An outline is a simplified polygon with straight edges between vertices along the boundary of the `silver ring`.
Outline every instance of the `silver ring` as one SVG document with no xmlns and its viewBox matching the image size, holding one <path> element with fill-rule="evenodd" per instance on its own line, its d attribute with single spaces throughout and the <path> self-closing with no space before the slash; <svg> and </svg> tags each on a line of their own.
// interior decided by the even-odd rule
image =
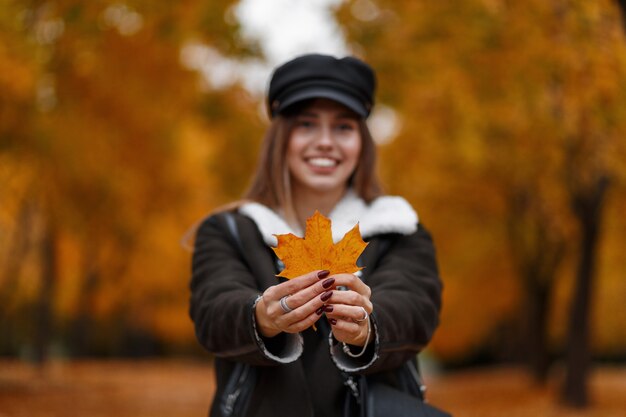
<svg viewBox="0 0 626 417">
<path fill-rule="evenodd" d="M 358 323 L 367 320 L 369 316 L 367 312 L 364 307 L 361 306 L 360 308 L 361 308 L 364 314 L 364 317 L 361 319 L 354 319 L 353 321 Z"/>
<path fill-rule="evenodd" d="M 289 313 L 290 312 L 294 310 L 288 306 L 286 302 L 287 297 L 289 297 L 289 295 L 286 295 L 281 298 L 279 303 L 281 307 L 285 313 Z"/>
</svg>

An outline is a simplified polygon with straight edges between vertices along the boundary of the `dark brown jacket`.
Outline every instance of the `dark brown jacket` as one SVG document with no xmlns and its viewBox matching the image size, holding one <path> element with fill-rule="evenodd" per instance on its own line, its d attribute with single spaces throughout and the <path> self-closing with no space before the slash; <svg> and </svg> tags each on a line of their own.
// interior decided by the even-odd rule
<svg viewBox="0 0 626 417">
<path fill-rule="evenodd" d="M 438 323 L 441 289 L 432 241 L 428 232 L 421 226 L 411 235 L 387 234 L 372 237 L 360 260 L 365 267 L 361 278 L 371 287 L 374 310 L 371 316 L 377 340 L 359 360 L 346 357 L 330 334 L 323 316 L 317 331 L 308 329 L 300 335 L 283 334 L 271 339 L 260 338 L 255 330 L 254 309 L 255 301 L 265 288 L 278 283 L 274 253 L 264 242 L 254 222 L 247 217 L 234 213 L 240 241 L 235 241 L 223 215 L 215 215 L 205 220 L 198 229 L 192 265 L 190 312 L 199 342 L 214 355 L 217 387 L 210 415 L 214 417 L 221 416 L 279 417 L 286 416 L 340 416 L 346 392 L 340 370 L 355 373 L 374 373 L 394 385 L 393 369 L 415 356 L 429 341 Z"/>
</svg>

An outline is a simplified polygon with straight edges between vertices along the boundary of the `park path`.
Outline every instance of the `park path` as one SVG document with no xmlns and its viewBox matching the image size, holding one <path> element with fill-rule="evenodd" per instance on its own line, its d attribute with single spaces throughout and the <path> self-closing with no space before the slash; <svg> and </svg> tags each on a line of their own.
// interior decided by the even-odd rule
<svg viewBox="0 0 626 417">
<path fill-rule="evenodd" d="M 0 417 L 194 417 L 205 416 L 214 390 L 210 361 L 161 360 L 52 362 L 42 370 L 21 362 L 0 360 Z M 555 389 L 551 385 L 544 389 L 534 388 L 520 369 L 496 367 L 461 371 L 436 375 L 426 375 L 430 401 L 450 411 L 457 417 L 519 417 L 626 417 L 626 368 L 601 367 L 595 370 L 591 384 L 594 407 L 576 412 L 560 407 L 555 401 Z"/>
</svg>

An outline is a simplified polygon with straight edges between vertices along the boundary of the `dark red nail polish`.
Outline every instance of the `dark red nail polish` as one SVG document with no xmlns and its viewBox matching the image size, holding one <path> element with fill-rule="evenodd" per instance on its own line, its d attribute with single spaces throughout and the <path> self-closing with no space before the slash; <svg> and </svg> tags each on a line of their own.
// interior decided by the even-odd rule
<svg viewBox="0 0 626 417">
<path fill-rule="evenodd" d="M 330 320 L 329 318 L 329 323 L 330 321 L 331 325 L 335 325 L 337 324 L 337 320 L 333 318 L 331 318 Z"/>
<path fill-rule="evenodd" d="M 322 282 L 322 284 L 323 288 L 327 289 L 333 285 L 335 281 L 335 278 L 329 278 Z"/>
<path fill-rule="evenodd" d="M 326 302 L 332 295 L 333 291 L 327 291 L 323 293 L 322 294 L 320 297 L 321 301 Z"/>
<path fill-rule="evenodd" d="M 327 277 L 330 273 L 330 271 L 326 270 L 321 270 L 323 271 L 319 271 L 317 275 L 319 279 L 322 279 Z"/>
<path fill-rule="evenodd" d="M 322 307 L 325 312 L 332 312 L 334 308 L 332 305 L 326 305 Z"/>
<path fill-rule="evenodd" d="M 325 306 L 324 306 L 320 307 L 320 308 L 316 310 L 316 314 L 319 315 L 320 315 L 324 312 L 325 308 Z"/>
</svg>

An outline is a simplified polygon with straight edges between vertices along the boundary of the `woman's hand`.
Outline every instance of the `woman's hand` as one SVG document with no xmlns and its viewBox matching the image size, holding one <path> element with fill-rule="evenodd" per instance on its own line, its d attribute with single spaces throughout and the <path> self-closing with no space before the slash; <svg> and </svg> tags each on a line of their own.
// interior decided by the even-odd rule
<svg viewBox="0 0 626 417">
<path fill-rule="evenodd" d="M 323 280 L 329 276 L 329 271 L 323 271 L 314 271 L 268 288 L 257 303 L 255 312 L 256 316 L 257 328 L 260 334 L 266 337 L 272 337 L 282 332 L 291 333 L 298 333 L 313 325 L 322 315 L 325 300 L 337 291 L 327 291 L 333 286 L 335 279 L 331 278 Z M 289 311 L 285 311 L 280 302 L 285 297 L 283 303 Z"/>
<path fill-rule="evenodd" d="M 353 274 L 338 274 L 333 276 L 335 280 L 334 286 L 344 286 L 349 289 L 345 291 L 334 291 L 330 300 L 324 310 L 331 324 L 333 335 L 338 341 L 357 346 L 364 346 L 368 335 L 369 317 L 373 310 L 373 306 L 370 300 L 371 294 L 371 289 L 356 276 Z M 373 340 L 371 337 L 369 341 Z"/>
</svg>

